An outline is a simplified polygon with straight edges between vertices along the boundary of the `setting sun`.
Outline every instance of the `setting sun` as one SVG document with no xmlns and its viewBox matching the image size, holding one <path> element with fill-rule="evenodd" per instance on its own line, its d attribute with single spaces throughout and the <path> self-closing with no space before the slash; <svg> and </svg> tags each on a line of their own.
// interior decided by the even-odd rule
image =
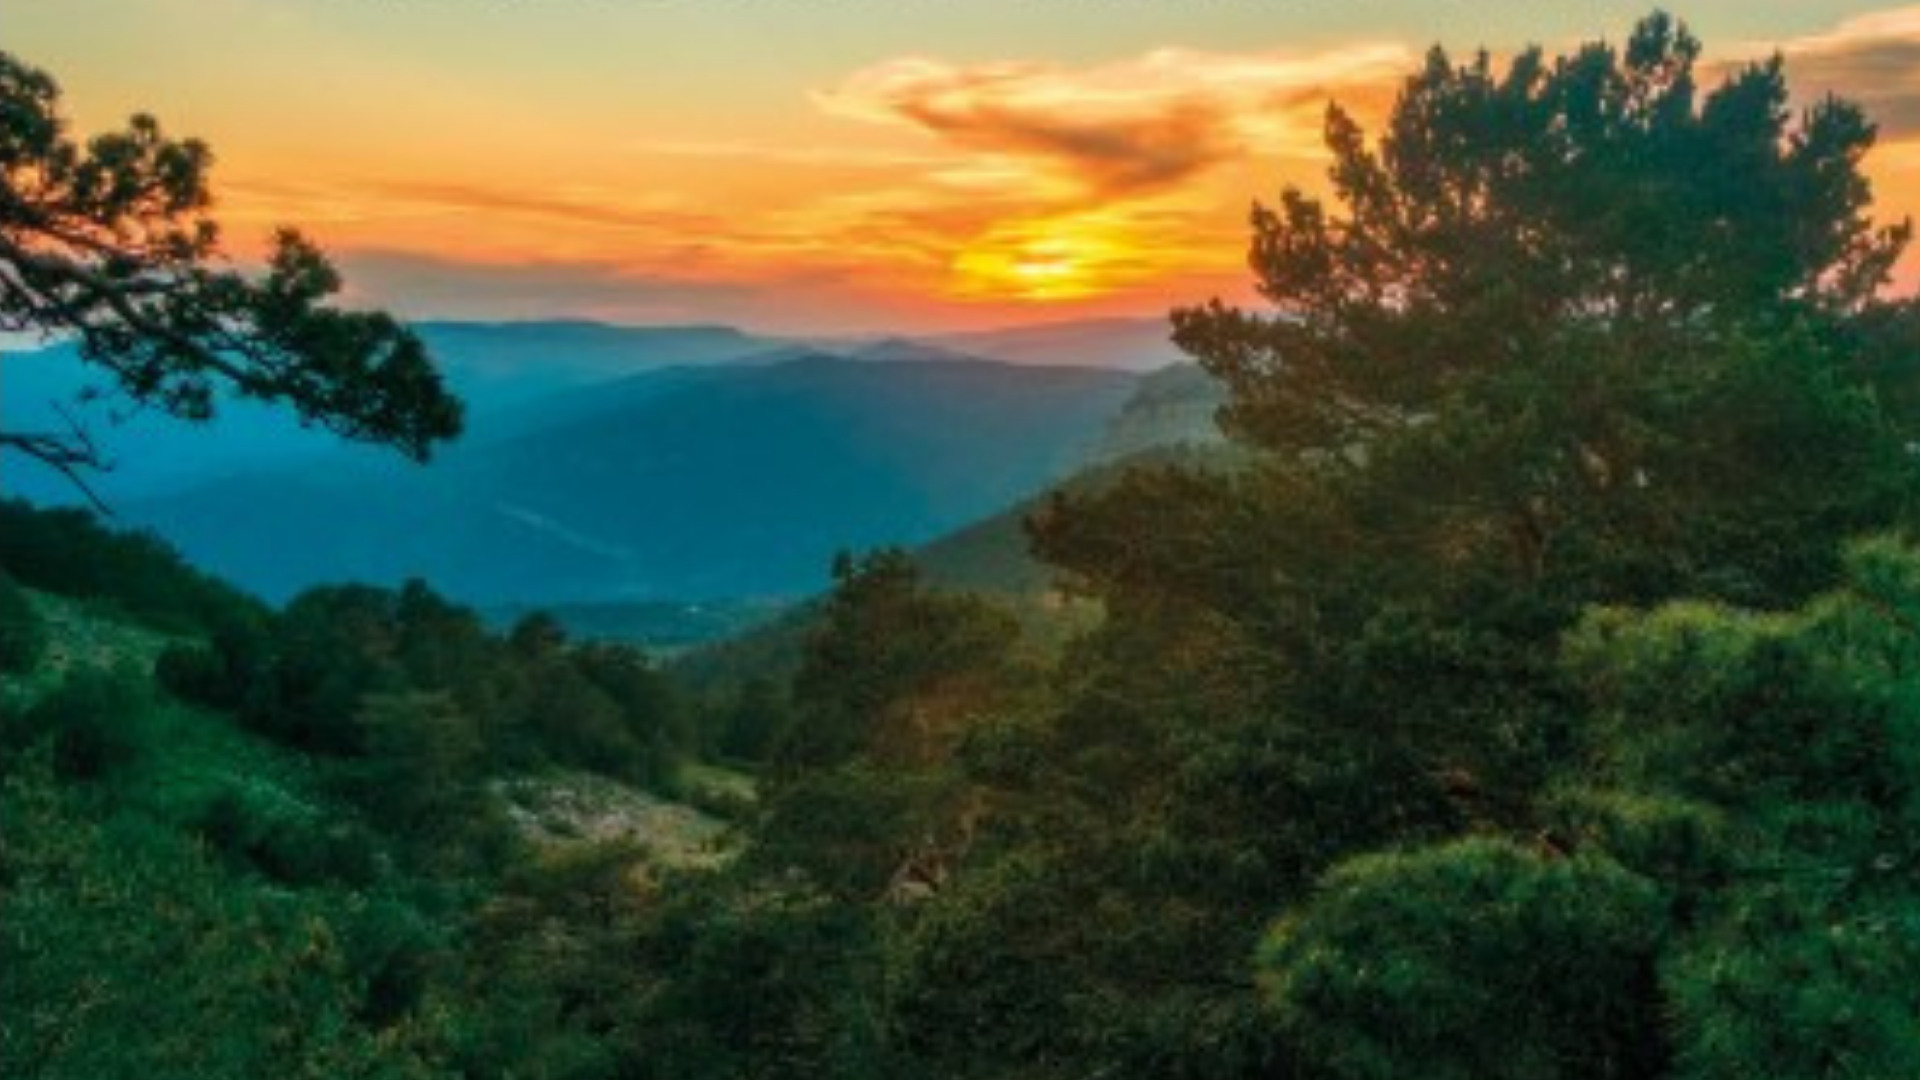
<svg viewBox="0 0 1920 1080">
<path fill-rule="evenodd" d="M 1038 303 L 1068 301 L 1104 295 L 1152 276 L 1157 269 L 1150 254 L 1130 244 L 1131 237 L 1097 219 L 1064 218 L 1014 223 L 992 229 L 957 254 L 953 262 L 950 289 L 955 296 L 976 299 L 1008 299 Z"/>
</svg>

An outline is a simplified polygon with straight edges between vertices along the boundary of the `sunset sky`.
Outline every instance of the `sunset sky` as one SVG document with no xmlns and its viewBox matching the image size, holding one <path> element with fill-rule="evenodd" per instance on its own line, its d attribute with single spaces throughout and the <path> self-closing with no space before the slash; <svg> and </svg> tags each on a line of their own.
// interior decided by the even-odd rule
<svg viewBox="0 0 1920 1080">
<path fill-rule="evenodd" d="M 1318 131 L 1329 96 L 1374 119 L 1428 44 L 1505 53 L 1531 42 L 1560 48 L 1600 34 L 1618 40 L 1644 8 L 1631 4 L 1362 0 L 3 0 L 4 48 L 58 76 L 79 130 L 99 130 L 142 108 L 215 147 L 220 211 L 235 253 L 247 255 L 275 223 L 300 224 L 342 259 L 357 296 L 413 316 L 508 319 L 575 315 L 629 322 L 730 322 L 778 332 L 833 332 L 975 327 L 1096 315 L 1149 314 L 1214 295 L 1243 298 L 1246 208 L 1291 183 L 1317 188 L 1324 165 Z M 1920 7 L 1818 0 L 1703 0 L 1677 9 L 1721 63 L 1783 49 L 1795 90 L 1861 99 L 1882 125 L 1882 145 L 1869 162 L 1885 217 L 1920 213 Z"/>
</svg>

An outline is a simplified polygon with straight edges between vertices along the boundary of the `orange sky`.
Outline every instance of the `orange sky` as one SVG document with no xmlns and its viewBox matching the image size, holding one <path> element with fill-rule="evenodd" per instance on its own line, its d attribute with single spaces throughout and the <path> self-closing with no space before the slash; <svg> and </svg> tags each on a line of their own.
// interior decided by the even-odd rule
<svg viewBox="0 0 1920 1080">
<path fill-rule="evenodd" d="M 100 128 L 141 107 L 215 145 L 222 216 L 242 254 L 276 223 L 299 223 L 342 258 L 358 297 L 414 315 L 504 319 L 579 315 L 631 322 L 728 321 L 768 330 L 830 332 L 967 327 L 1117 313 L 1152 313 L 1217 294 L 1243 299 L 1246 206 L 1288 184 L 1320 184 L 1319 120 L 1330 96 L 1374 118 L 1429 42 L 1506 51 L 1532 40 L 1559 47 L 1601 33 L 1618 39 L 1639 9 L 1609 4 L 1487 5 L 1389 0 L 1343 5 L 1252 0 L 205 0 L 7 0 L 5 48 L 61 78 L 81 129 Z M 1784 49 L 1796 90 L 1861 98 L 1886 127 L 1885 145 L 1870 161 L 1885 215 L 1920 213 L 1920 8 L 1816 0 L 1783 5 L 1707 0 L 1684 12 L 1719 61 Z"/>
</svg>

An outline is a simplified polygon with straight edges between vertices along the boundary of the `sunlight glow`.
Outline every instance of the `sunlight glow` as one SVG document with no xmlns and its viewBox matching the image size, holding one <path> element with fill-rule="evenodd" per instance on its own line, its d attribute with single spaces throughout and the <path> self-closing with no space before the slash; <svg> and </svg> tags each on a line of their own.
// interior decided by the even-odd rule
<svg viewBox="0 0 1920 1080">
<path fill-rule="evenodd" d="M 219 154 L 214 180 L 233 253 L 251 259 L 277 224 L 298 224 L 347 262 L 388 271 L 363 276 L 368 299 L 417 317 L 483 318 L 531 312 L 628 320 L 752 321 L 797 330 L 883 329 L 869 320 L 900 317 L 952 329 L 1023 320 L 1159 312 L 1211 296 L 1224 280 L 1246 286 L 1247 205 L 1293 186 L 1323 193 L 1327 159 L 1320 141 L 1327 102 L 1340 101 L 1373 136 L 1396 90 L 1437 35 L 1460 55 L 1480 42 L 1509 51 L 1544 33 L 1531 7 L 1522 30 L 1491 20 L 1443 33 L 1414 19 L 1282 10 L 1271 5 L 1164 5 L 1164 26 L 1117 24 L 1096 41 L 1069 6 L 978 0 L 928 9 L 946 32 L 904 19 L 758 10 L 756 20 L 845 20 L 848 36 L 740 35 L 746 14 L 694 5 L 508 5 L 453 24 L 442 5 L 343 5 L 322 0 L 124 0 L 115 20 L 73 19 L 72 0 L 12 0 L 7 47 L 56 73 L 68 90 L 79 131 L 108 130 L 136 110 L 158 114 L 169 131 L 203 136 Z M 1718 0 L 1698 0 L 1693 9 L 1725 9 L 1703 32 L 1721 65 L 1780 50 L 1805 101 L 1830 91 L 1859 99 L 1882 125 L 1882 144 L 1868 159 L 1882 221 L 1920 212 L 1920 5 L 1811 0 L 1790 20 Z M 1568 15 L 1542 44 L 1622 33 L 1634 12 Z M 198 47 L 213 24 L 258 48 L 221 52 Z M 1901 265 L 1902 282 L 1920 281 L 1919 250 Z"/>
</svg>

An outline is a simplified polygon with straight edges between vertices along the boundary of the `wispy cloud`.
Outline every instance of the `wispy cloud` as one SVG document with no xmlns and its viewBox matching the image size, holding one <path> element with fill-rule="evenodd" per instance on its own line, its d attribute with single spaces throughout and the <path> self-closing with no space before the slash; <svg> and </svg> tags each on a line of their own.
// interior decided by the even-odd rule
<svg viewBox="0 0 1920 1080">
<path fill-rule="evenodd" d="M 963 64 L 916 56 L 876 63 L 813 95 L 814 102 L 831 115 L 917 132 L 940 159 L 881 189 L 811 208 L 815 223 L 837 215 L 847 236 L 887 238 L 938 269 L 943 290 L 956 297 L 1059 301 L 1110 293 L 1183 269 L 1237 260 L 1245 191 L 1238 173 L 1251 163 L 1318 161 L 1323 111 L 1329 98 L 1381 102 L 1416 58 L 1400 44 L 1369 44 L 1315 53 L 1279 52 L 1221 53 L 1168 48 L 1090 65 L 1013 62 Z"/>
<path fill-rule="evenodd" d="M 1790 83 L 1801 96 L 1832 94 L 1861 103 L 1889 139 L 1920 138 L 1920 4 L 1867 14 L 1842 21 L 1831 30 L 1784 41 L 1772 47 L 1756 46 L 1739 50 L 1743 56 L 1763 55 L 1777 50 L 1785 57 Z"/>
<path fill-rule="evenodd" d="M 510 217 L 611 229 L 696 231 L 714 226 L 716 214 L 689 210 L 676 199 L 644 199 L 627 192 L 592 186 L 532 188 L 457 181 L 368 180 L 327 183 L 269 181 L 243 179 L 225 184 L 227 194 L 271 202 L 300 212 L 301 221 L 352 221 L 373 208 L 384 214 L 398 213 L 482 220 Z"/>
<path fill-rule="evenodd" d="M 734 140 L 710 141 L 688 140 L 652 140 L 630 143 L 628 149 L 639 154 L 675 157 L 744 160 L 794 166 L 846 169 L 891 169 L 935 164 L 946 159 L 941 155 L 843 146 L 796 146 Z"/>
<path fill-rule="evenodd" d="M 1228 54 L 1169 48 L 1089 67 L 1021 62 L 959 64 L 923 57 L 905 57 L 873 65 L 814 95 L 817 105 L 838 115 L 917 128 L 964 152 L 988 157 L 947 178 L 977 179 L 982 172 L 1073 184 L 1087 197 L 1115 199 L 1162 191 L 1243 155 L 1310 155 L 1318 151 L 1319 110 L 1329 96 L 1362 87 L 1372 90 L 1408 69 L 1414 56 L 1399 44 L 1377 44 L 1313 53 Z"/>
<path fill-rule="evenodd" d="M 355 300 L 401 298 L 409 316 L 504 319 L 531 318 L 559 315 L 627 320 L 678 318 L 719 304 L 736 303 L 755 291 L 741 284 L 692 279 L 649 272 L 611 261 L 519 261 L 500 265 L 412 252 L 368 249 L 343 252 L 342 261 Z"/>
</svg>

